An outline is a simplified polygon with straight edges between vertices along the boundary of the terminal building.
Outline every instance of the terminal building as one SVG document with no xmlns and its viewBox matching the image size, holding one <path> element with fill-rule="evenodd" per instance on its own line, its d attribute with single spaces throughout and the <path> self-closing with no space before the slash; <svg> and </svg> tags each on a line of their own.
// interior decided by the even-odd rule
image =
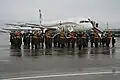
<svg viewBox="0 0 120 80">
<path fill-rule="evenodd" d="M 115 36 L 116 37 L 120 37 L 120 29 L 110 29 L 113 33 Z M 106 32 L 108 29 L 105 29 Z"/>
</svg>

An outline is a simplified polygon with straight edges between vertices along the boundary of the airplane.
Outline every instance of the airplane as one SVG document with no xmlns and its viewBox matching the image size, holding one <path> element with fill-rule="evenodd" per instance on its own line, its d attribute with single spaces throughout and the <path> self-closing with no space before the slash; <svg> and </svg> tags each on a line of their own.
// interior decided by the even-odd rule
<svg viewBox="0 0 120 80">
<path fill-rule="evenodd" d="M 83 18 L 82 19 L 80 18 L 75 19 L 77 18 L 74 19 L 65 20 L 53 21 L 52 21 L 45 23 L 44 22 L 40 25 L 38 24 L 30 23 L 26 23 L 26 25 L 30 25 L 28 26 L 32 25 L 38 28 L 40 28 L 40 27 L 41 26 L 41 28 L 44 28 L 51 30 L 55 30 L 59 32 L 59 31 L 64 30 L 66 32 L 73 32 L 71 31 L 78 32 L 85 31 L 93 29 L 94 30 L 96 30 L 100 33 L 104 32 L 102 31 L 98 28 L 99 27 L 95 25 L 96 23 L 97 22 L 90 20 L 92 19 L 87 18 L 89 19 L 85 18 L 87 19 Z"/>
<path fill-rule="evenodd" d="M 63 20 L 55 21 L 51 21 L 46 23 L 44 22 L 41 24 L 41 27 L 45 28 L 51 30 L 61 31 L 62 29 L 66 32 L 70 32 L 75 31 L 73 32 L 85 31 L 90 29 L 93 28 L 93 27 L 89 20 L 87 19 L 71 19 L 67 20 Z M 32 25 L 38 27 L 40 27 L 40 25 L 38 24 L 25 23 L 27 24 L 25 25 Z"/>
<path fill-rule="evenodd" d="M 34 30 L 40 30 L 38 31 L 44 30 L 44 33 L 47 29 L 57 32 L 61 32 L 59 31 L 64 30 L 66 32 L 73 32 L 71 31 L 78 32 L 85 31 L 89 30 L 94 29 L 100 32 L 102 32 L 97 28 L 99 27 L 94 26 L 94 24 L 92 20 L 88 18 L 77 18 L 73 19 L 63 20 L 55 21 L 45 22 L 44 20 L 44 23 L 43 21 L 41 25 L 32 23 L 18 24 L 5 24 L 7 25 L 14 26 L 16 27 L 11 27 L 3 28 L 3 30 L 7 30 L 11 31 L 18 30 L 24 31 L 31 30 L 29 31 Z"/>
</svg>

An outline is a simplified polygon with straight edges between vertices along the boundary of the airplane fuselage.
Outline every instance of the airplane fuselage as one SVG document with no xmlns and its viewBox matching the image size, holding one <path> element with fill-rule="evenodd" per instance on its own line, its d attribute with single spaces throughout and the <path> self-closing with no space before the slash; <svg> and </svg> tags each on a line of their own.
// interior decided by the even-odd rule
<svg viewBox="0 0 120 80">
<path fill-rule="evenodd" d="M 62 22 L 64 23 L 54 25 L 50 25 L 46 27 L 50 29 L 56 28 L 57 31 L 59 31 L 63 30 L 67 32 L 72 32 L 72 31 L 76 32 L 85 31 L 93 28 L 91 23 L 83 23 L 69 22 Z M 44 25 L 43 24 L 43 26 L 44 26 Z"/>
</svg>

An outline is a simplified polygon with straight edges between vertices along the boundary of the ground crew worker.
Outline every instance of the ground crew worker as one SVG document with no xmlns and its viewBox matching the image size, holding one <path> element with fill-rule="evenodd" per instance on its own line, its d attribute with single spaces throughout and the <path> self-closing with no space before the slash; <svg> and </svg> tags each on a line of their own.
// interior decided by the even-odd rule
<svg viewBox="0 0 120 80">
<path fill-rule="evenodd" d="M 75 33 L 73 31 L 71 34 L 71 38 L 72 48 L 74 48 L 75 42 Z"/>
<path fill-rule="evenodd" d="M 94 32 L 94 36 L 95 46 L 97 49 L 98 45 L 99 36 L 97 31 Z"/>
</svg>

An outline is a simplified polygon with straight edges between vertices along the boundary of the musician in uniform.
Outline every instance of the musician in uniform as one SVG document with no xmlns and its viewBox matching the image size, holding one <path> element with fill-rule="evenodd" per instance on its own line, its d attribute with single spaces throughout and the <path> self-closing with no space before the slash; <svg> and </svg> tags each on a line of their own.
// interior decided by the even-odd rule
<svg viewBox="0 0 120 80">
<path fill-rule="evenodd" d="M 72 30 L 71 34 L 71 38 L 72 48 L 74 48 L 75 42 L 75 34 Z"/>
<path fill-rule="evenodd" d="M 15 47 L 19 49 L 21 49 L 22 41 L 22 35 L 20 31 L 17 31 L 15 34 Z"/>
<path fill-rule="evenodd" d="M 24 45 L 25 47 L 30 48 L 30 32 L 29 31 L 25 33 L 24 32 L 23 39 Z"/>
<path fill-rule="evenodd" d="M 11 32 L 10 35 L 10 40 L 12 48 L 14 45 L 15 47 L 15 37 L 14 39 L 15 35 L 15 32 Z"/>
<path fill-rule="evenodd" d="M 38 43 L 39 41 L 38 36 L 38 32 L 39 31 L 35 30 L 32 36 L 32 50 L 33 48 L 33 44 L 35 47 L 35 49 L 38 49 Z"/>
<path fill-rule="evenodd" d="M 103 45 L 107 42 L 106 41 L 105 33 L 102 33 L 101 38 L 102 46 L 104 47 L 106 45 Z"/>
<path fill-rule="evenodd" d="M 82 41 L 83 45 L 82 43 L 83 48 L 86 47 L 86 40 L 87 42 L 86 38 L 86 34 L 87 33 L 83 32 L 82 37 Z"/>
<path fill-rule="evenodd" d="M 81 50 L 82 44 L 82 35 L 80 31 L 77 35 L 77 45 L 79 49 L 80 50 Z"/>
<path fill-rule="evenodd" d="M 115 47 L 115 41 L 116 43 L 114 35 L 112 35 L 112 47 Z"/>
<path fill-rule="evenodd" d="M 64 48 L 66 40 L 65 32 L 63 31 L 61 31 L 60 34 L 60 42 L 61 48 Z"/>
<path fill-rule="evenodd" d="M 112 33 L 109 29 L 107 36 L 106 46 L 109 47 L 110 42 L 112 39 Z"/>
<path fill-rule="evenodd" d="M 67 47 L 69 48 L 70 47 L 71 37 L 70 33 L 67 33 Z"/>
<path fill-rule="evenodd" d="M 98 46 L 99 36 L 97 31 L 94 31 L 94 37 L 95 47 L 98 48 Z"/>
<path fill-rule="evenodd" d="M 90 35 L 90 37 L 91 47 L 93 47 L 94 39 L 94 32 L 93 29 Z"/>
<path fill-rule="evenodd" d="M 50 31 L 48 30 L 45 35 L 45 42 L 46 48 L 51 48 L 52 46 L 52 39 Z"/>
</svg>

